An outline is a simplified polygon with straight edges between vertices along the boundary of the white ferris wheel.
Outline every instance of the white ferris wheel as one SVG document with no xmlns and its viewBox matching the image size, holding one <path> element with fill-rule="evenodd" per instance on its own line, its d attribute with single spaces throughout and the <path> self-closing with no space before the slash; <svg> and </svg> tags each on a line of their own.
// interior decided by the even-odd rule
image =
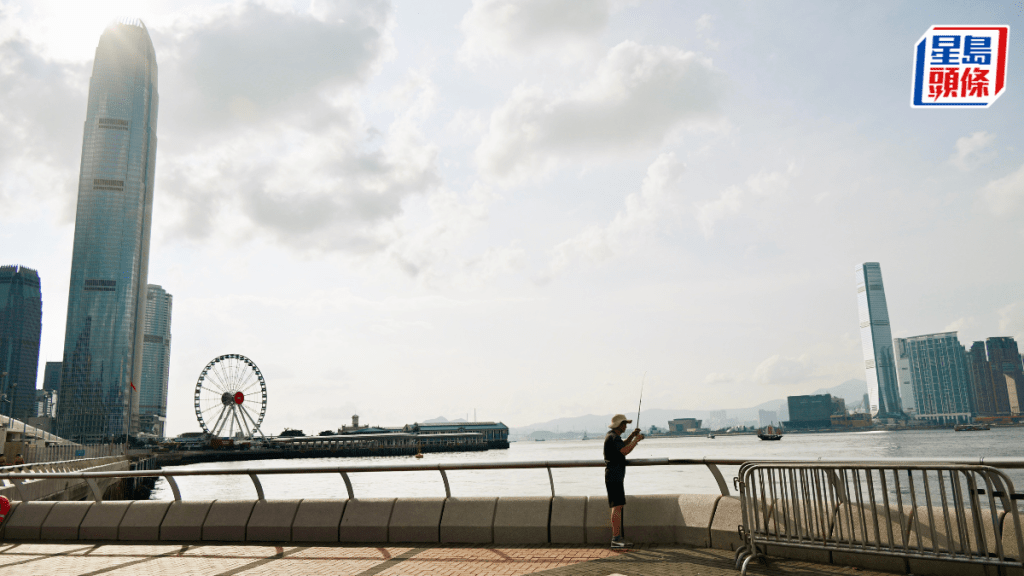
<svg viewBox="0 0 1024 576">
<path fill-rule="evenodd" d="M 195 390 L 195 409 L 198 421 L 204 431 L 214 436 L 234 436 L 237 431 L 248 439 L 264 435 L 260 428 L 267 408 L 267 394 L 265 381 L 258 367 L 248 358 L 239 354 L 227 354 L 215 358 L 208 363 L 199 376 Z"/>
</svg>

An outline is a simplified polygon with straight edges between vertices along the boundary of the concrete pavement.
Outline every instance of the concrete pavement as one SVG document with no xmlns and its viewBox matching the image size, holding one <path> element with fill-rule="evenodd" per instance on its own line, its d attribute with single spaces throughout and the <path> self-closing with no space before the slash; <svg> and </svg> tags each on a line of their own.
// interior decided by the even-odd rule
<svg viewBox="0 0 1024 576">
<path fill-rule="evenodd" d="M 361 576 L 443 576 L 464 574 L 473 576 L 543 574 L 551 576 L 671 575 L 676 576 L 737 576 L 731 551 L 670 546 L 645 545 L 625 551 L 581 545 L 530 545 L 489 547 L 465 545 L 353 546 L 163 545 L 95 544 L 0 544 L 0 573 L 27 576 L 162 575 L 274 575 L 278 576 L 323 574 Z M 861 576 L 878 576 L 885 574 L 866 570 L 788 560 L 773 560 L 768 566 L 752 565 L 749 574 L 800 576 L 854 574 Z"/>
</svg>

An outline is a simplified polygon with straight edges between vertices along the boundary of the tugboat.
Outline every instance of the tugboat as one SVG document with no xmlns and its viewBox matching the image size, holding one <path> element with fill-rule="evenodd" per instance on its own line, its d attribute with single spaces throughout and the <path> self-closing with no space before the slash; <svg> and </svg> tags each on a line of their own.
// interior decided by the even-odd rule
<svg viewBox="0 0 1024 576">
<path fill-rule="evenodd" d="M 758 437 L 762 440 L 771 441 L 777 441 L 782 439 L 781 430 L 776 430 L 770 423 L 766 430 L 761 428 L 758 433 Z"/>
</svg>

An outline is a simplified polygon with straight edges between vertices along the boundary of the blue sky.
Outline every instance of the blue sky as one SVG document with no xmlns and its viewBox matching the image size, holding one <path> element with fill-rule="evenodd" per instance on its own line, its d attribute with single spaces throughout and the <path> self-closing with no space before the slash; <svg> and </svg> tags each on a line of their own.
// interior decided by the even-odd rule
<svg viewBox="0 0 1024 576">
<path fill-rule="evenodd" d="M 895 337 L 956 330 L 965 344 L 994 335 L 1024 339 L 1024 224 L 1024 151 L 1020 83 L 1022 3 L 546 2 L 342 3 L 92 3 L 77 14 L 64 3 L 4 3 L 0 8 L 0 176 L 0 261 L 39 268 L 45 293 L 42 362 L 61 358 L 82 129 L 93 51 L 105 25 L 120 15 L 138 15 L 151 30 L 160 69 L 160 119 L 150 280 L 175 295 L 168 430 L 196 429 L 191 397 L 200 369 L 216 355 L 237 351 L 254 359 L 268 380 L 267 430 L 336 428 L 357 411 L 365 423 L 392 424 L 471 413 L 517 426 L 564 416 L 626 411 L 646 370 L 645 405 L 684 409 L 742 407 L 863 377 L 853 268 L 865 260 L 881 262 Z M 986 110 L 915 110 L 909 106 L 914 43 L 933 24 L 1010 24 L 1007 92 Z"/>
</svg>

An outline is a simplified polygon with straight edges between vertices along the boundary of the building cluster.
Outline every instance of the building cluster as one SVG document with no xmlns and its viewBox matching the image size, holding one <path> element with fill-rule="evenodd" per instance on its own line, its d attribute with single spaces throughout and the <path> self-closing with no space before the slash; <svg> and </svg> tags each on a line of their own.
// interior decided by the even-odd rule
<svg viewBox="0 0 1024 576">
<path fill-rule="evenodd" d="M 860 410 L 853 414 L 839 409 L 835 398 L 825 395 L 788 397 L 790 418 L 786 423 L 789 428 L 861 427 L 871 425 L 871 420 L 889 423 L 948 425 L 976 421 L 1016 423 L 1022 418 L 1021 405 L 1024 400 L 1024 359 L 1016 341 L 1010 337 L 993 337 L 973 342 L 968 349 L 959 340 L 956 332 L 945 332 L 893 339 L 880 267 L 878 263 L 864 263 L 856 268 L 858 302 L 867 391 Z"/>
<path fill-rule="evenodd" d="M 827 394 L 793 396 L 787 397 L 789 419 L 783 423 L 786 429 L 859 428 L 871 426 L 873 421 L 870 413 L 860 411 L 851 413 L 846 406 L 845 399 Z"/>
<path fill-rule="evenodd" d="M 146 27 L 139 20 L 124 20 L 108 27 L 99 40 L 90 83 L 82 152 L 64 348 L 62 362 L 47 362 L 41 391 L 36 389 L 42 319 L 42 290 L 38 272 L 23 266 L 0 266 L 0 412 L 61 436 L 82 444 L 106 442 L 141 432 L 162 435 L 166 412 L 169 365 L 172 296 L 158 285 L 147 284 L 153 203 L 158 100 L 156 55 Z"/>
<path fill-rule="evenodd" d="M 879 263 L 865 263 L 857 267 L 857 288 L 861 331 L 868 390 L 869 411 L 875 418 L 891 421 L 913 419 L 939 424 L 965 423 L 974 420 L 1016 420 L 1022 415 L 1018 398 L 1024 398 L 1024 361 L 1016 341 L 1010 337 L 993 337 L 971 343 L 969 351 L 959 340 L 955 331 L 893 339 Z"/>
</svg>

